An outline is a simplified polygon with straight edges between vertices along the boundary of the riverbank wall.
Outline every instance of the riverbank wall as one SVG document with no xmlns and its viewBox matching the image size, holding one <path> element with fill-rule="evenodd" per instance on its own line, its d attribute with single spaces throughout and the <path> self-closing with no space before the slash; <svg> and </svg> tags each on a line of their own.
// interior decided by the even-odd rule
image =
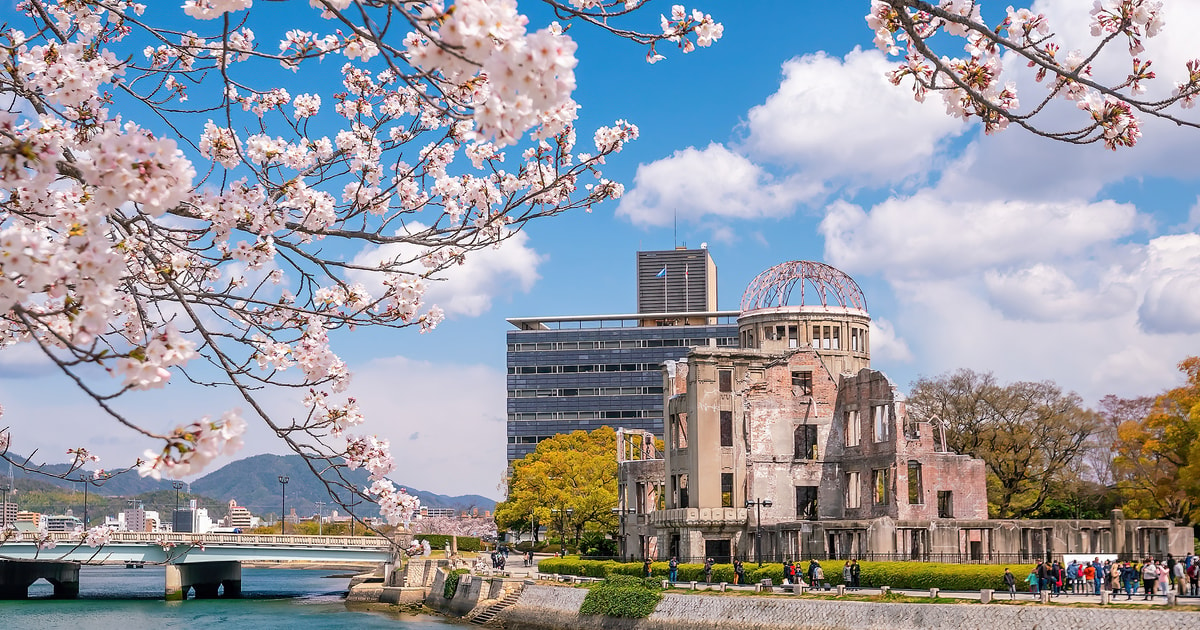
<svg viewBox="0 0 1200 630">
<path fill-rule="evenodd" d="M 526 585 L 516 603 L 499 613 L 495 621 L 506 630 L 765 630 L 1026 630 L 1032 628 L 1083 628 L 1101 623 L 1106 627 L 1131 628 L 1153 628 L 1157 630 L 1194 630 L 1200 627 L 1200 613 L 1165 610 L 1098 608 L 1077 608 L 1053 606 L 1018 606 L 998 604 L 919 604 L 787 599 L 765 597 L 665 594 L 654 613 L 644 619 L 619 619 L 578 614 L 587 590 L 560 586 Z"/>
</svg>

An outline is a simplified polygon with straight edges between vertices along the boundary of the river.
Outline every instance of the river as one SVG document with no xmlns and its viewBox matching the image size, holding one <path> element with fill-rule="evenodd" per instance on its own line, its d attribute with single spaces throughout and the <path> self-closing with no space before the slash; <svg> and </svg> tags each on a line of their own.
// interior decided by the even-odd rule
<svg viewBox="0 0 1200 630">
<path fill-rule="evenodd" d="M 227 628 L 231 630 L 255 630 L 261 628 L 289 628 L 297 630 L 339 629 L 450 630 L 455 626 L 440 617 L 347 611 L 342 598 L 350 579 L 326 577 L 347 572 L 334 570 L 269 569 L 243 568 L 242 599 L 194 600 L 167 602 L 163 600 L 164 572 L 162 566 L 134 569 L 112 566 L 86 566 L 81 568 L 79 598 L 71 600 L 49 599 L 53 587 L 41 580 L 29 589 L 30 599 L 21 601 L 0 601 L 0 628 L 96 630 L 130 630 L 172 628 Z"/>
</svg>

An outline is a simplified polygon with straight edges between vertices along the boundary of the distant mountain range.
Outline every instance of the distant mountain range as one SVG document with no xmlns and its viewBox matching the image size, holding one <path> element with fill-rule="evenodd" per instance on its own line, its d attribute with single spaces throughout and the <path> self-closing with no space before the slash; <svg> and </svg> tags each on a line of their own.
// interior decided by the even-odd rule
<svg viewBox="0 0 1200 630">
<path fill-rule="evenodd" d="M 287 510 L 289 514 L 294 507 L 297 514 L 305 517 L 318 512 L 317 502 L 325 502 L 324 513 L 330 512 L 332 502 L 327 487 L 308 467 L 303 458 L 297 455 L 286 456 L 263 454 L 234 461 L 188 484 L 188 492 L 220 501 L 235 500 L 256 514 L 278 514 L 281 504 L 281 485 L 277 477 L 284 475 L 289 477 L 286 492 Z M 132 472 L 111 478 L 99 486 L 91 486 L 91 492 L 107 496 L 129 496 L 171 489 L 171 481 L 141 477 Z M 480 513 L 495 510 L 495 501 L 479 495 L 448 496 L 420 490 L 397 483 L 419 498 L 423 506 L 434 508 L 451 508 L 461 512 L 477 508 Z M 38 480 L 66 489 L 80 489 L 79 483 L 33 474 L 14 468 L 13 473 L 16 479 Z M 353 471 L 342 471 L 346 480 L 362 488 L 369 486 L 368 473 L 361 468 Z M 62 474 L 70 468 L 66 463 L 46 466 L 47 472 Z M 359 511 L 361 516 L 374 516 L 372 507 Z M 0 467 L 0 476 L 6 476 L 6 472 Z M 80 475 L 78 470 L 71 477 Z"/>
</svg>

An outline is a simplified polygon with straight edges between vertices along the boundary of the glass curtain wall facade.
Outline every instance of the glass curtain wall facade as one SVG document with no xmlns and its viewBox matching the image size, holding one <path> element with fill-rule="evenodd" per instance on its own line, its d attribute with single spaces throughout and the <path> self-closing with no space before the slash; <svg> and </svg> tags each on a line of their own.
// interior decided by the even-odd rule
<svg viewBox="0 0 1200 630">
<path fill-rule="evenodd" d="M 518 460 L 534 450 L 539 441 L 558 434 L 581 430 L 590 431 L 603 426 L 645 430 L 663 436 L 662 362 L 683 358 L 691 347 L 737 347 L 736 313 L 709 312 L 696 314 L 705 325 L 644 325 L 647 321 L 634 315 L 533 320 L 508 320 L 520 329 L 507 332 L 507 460 Z"/>
</svg>

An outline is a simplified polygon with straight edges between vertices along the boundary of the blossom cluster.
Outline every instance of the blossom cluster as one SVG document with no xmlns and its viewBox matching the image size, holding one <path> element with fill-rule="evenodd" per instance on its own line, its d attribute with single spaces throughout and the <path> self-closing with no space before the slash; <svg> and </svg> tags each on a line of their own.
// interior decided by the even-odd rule
<svg viewBox="0 0 1200 630">
<path fill-rule="evenodd" d="M 108 526 L 101 525 L 93 527 L 87 530 L 83 537 L 82 543 L 90 547 L 101 547 L 110 543 L 115 529 Z"/>
<path fill-rule="evenodd" d="M 195 24 L 154 26 L 157 11 L 131 1 L 25 0 L 18 5 L 30 27 L 0 30 L 0 91 L 21 95 L 0 117 L 0 318 L 5 346 L 35 342 L 117 421 L 136 426 L 117 409 L 116 397 L 138 390 L 161 388 L 186 369 L 188 381 L 227 386 L 253 397 L 264 386 L 281 385 L 309 391 L 312 413 L 299 432 L 276 431 L 294 447 L 307 435 L 325 447 L 322 457 L 371 470 L 374 486 L 359 491 L 376 498 L 393 523 L 410 520 L 416 499 L 384 482 L 394 464 L 386 440 L 347 435 L 364 420 L 354 398 L 333 399 L 349 385 L 350 369 L 330 344 L 334 331 L 366 326 L 435 330 L 446 314 L 426 299 L 428 286 L 484 248 L 498 246 L 526 222 L 621 197 L 623 186 L 602 176 L 606 159 L 638 136 L 637 127 L 623 120 L 594 132 L 595 152 L 576 152 L 576 43 L 557 22 L 533 30 L 513 0 L 432 0 L 395 4 L 324 0 L 289 4 L 287 11 L 316 10 L 332 26 L 283 29 L 275 50 L 251 13 L 279 11 L 278 5 L 241 0 L 176 0 Z M 206 417 L 163 435 L 138 427 L 162 442 L 136 466 L 143 477 L 183 477 L 239 447 L 246 424 L 235 410 L 214 421 Z M 644 43 L 671 41 L 687 51 L 717 42 L 724 30 L 711 16 L 676 6 L 660 32 L 634 36 L 589 19 L 595 26 Z M 302 94 L 283 87 L 304 64 L 315 79 Z M 611 4 L 572 0 L 575 11 L 607 11 Z M 0 453 L 8 446 L 8 433 L 1 432 Z M 331 74 L 341 88 L 325 90 Z"/>
<path fill-rule="evenodd" d="M 1044 108 L 1040 104 L 1031 113 L 1020 113 L 1015 83 L 1002 79 L 1003 64 L 1000 55 L 1007 50 L 1018 51 L 1035 71 L 1035 79 L 1041 82 L 1049 76 L 1050 97 L 1063 97 L 1091 115 L 1083 130 L 1046 135 L 1074 142 L 1102 141 L 1109 149 L 1133 146 L 1141 135 L 1137 112 L 1166 117 L 1165 106 L 1177 101 L 1189 108 L 1200 90 L 1200 79 L 1189 62 L 1188 80 L 1180 83 L 1167 101 L 1142 101 L 1137 98 L 1147 91 L 1146 83 L 1156 77 L 1151 61 L 1139 57 L 1145 50 L 1144 39 L 1156 36 L 1163 28 L 1162 2 L 1155 0 L 1095 0 L 1090 13 L 1092 35 L 1100 39 L 1094 52 L 1073 50 L 1060 57 L 1047 16 L 1028 9 L 1008 7 L 1004 21 L 997 28 L 986 25 L 979 0 L 941 0 L 923 11 L 899 0 L 873 0 L 866 22 L 875 33 L 875 45 L 889 55 L 903 55 L 906 62 L 887 74 L 894 85 L 912 77 L 915 98 L 923 101 L 929 89 L 941 92 L 949 114 L 966 119 L 979 117 L 988 133 L 1002 129 L 1016 116 L 1025 125 Z M 1107 87 L 1092 82 L 1090 61 L 1112 38 L 1124 35 L 1132 61 L 1132 70 L 1123 84 Z M 966 57 L 938 56 L 931 51 L 939 32 L 965 39 Z"/>
<path fill-rule="evenodd" d="M 218 421 L 212 421 L 207 417 L 187 425 L 178 427 L 166 439 L 166 444 L 160 452 L 146 451 L 144 458 L 138 465 L 139 476 L 160 479 L 164 476 L 171 478 L 180 478 L 202 471 L 210 461 L 223 454 L 232 454 L 242 446 L 241 437 L 247 427 L 238 410 L 226 412 Z"/>
</svg>

